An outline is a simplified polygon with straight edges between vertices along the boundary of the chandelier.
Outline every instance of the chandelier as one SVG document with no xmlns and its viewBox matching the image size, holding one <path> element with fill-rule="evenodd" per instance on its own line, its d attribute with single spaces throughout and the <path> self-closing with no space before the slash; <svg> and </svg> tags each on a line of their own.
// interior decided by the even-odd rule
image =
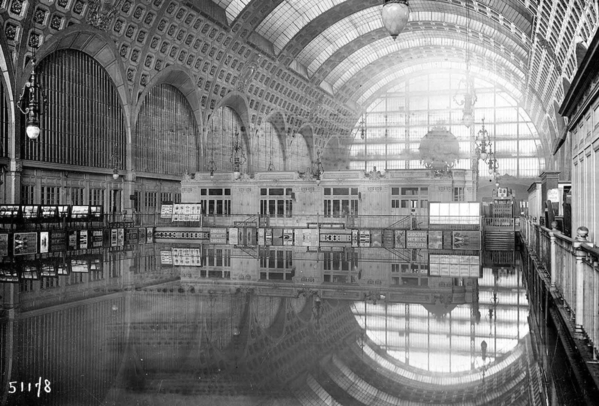
<svg viewBox="0 0 599 406">
<path fill-rule="evenodd" d="M 475 139 L 475 151 L 478 158 L 483 160 L 483 161 L 487 162 L 488 158 L 493 154 L 492 149 L 491 143 L 490 136 L 488 132 L 485 128 L 484 123 L 485 119 L 483 117 L 482 122 L 482 128 L 478 132 Z"/>
<path fill-rule="evenodd" d="M 321 159 L 320 154 L 321 154 L 320 150 L 317 150 L 317 158 L 315 162 L 313 162 L 312 175 L 313 177 L 316 181 L 317 185 L 319 185 L 323 174 L 324 174 L 324 168 Z"/>
<path fill-rule="evenodd" d="M 47 97 L 43 88 L 37 83 L 36 79 L 35 64 L 36 64 L 35 55 L 32 56 L 32 69 L 29 81 L 25 83 L 22 93 L 20 96 L 18 103 L 19 110 L 26 116 L 26 134 L 31 139 L 37 139 L 40 134 L 40 116 L 47 106 Z M 42 104 L 40 107 L 40 100 Z"/>
<path fill-rule="evenodd" d="M 241 172 L 241 166 L 246 162 L 246 158 L 240 139 L 240 135 L 239 131 L 236 131 L 233 138 L 232 143 L 232 148 L 231 152 L 230 161 L 233 167 L 235 179 L 239 179 Z M 241 127 L 241 131 L 245 131 L 245 127 Z"/>
<path fill-rule="evenodd" d="M 393 39 L 395 40 L 397 37 L 407 25 L 409 18 L 409 7 L 407 0 L 384 0 L 383 6 L 381 14 L 383 24 Z"/>
<path fill-rule="evenodd" d="M 461 80 L 458 85 L 458 88 L 452 99 L 460 106 L 464 106 L 463 109 L 462 123 L 468 128 L 472 125 L 474 121 L 473 110 L 474 106 L 477 101 L 477 97 L 473 81 L 469 74 L 467 70 L 466 78 Z"/>
</svg>

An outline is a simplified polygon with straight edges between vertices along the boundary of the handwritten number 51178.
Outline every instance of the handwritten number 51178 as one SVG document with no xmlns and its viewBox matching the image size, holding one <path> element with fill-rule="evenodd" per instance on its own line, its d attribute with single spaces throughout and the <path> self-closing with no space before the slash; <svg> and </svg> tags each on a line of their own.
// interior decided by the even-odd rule
<svg viewBox="0 0 599 406">
<path fill-rule="evenodd" d="M 9 382 L 9 394 L 16 393 L 19 389 L 19 385 L 21 392 L 31 392 L 32 383 L 20 382 L 20 385 L 18 381 Z M 42 377 L 39 377 L 38 381 L 33 385 L 37 390 L 37 397 L 39 398 L 41 394 L 42 388 L 45 393 L 51 393 L 51 383 L 47 378 L 42 381 Z"/>
</svg>

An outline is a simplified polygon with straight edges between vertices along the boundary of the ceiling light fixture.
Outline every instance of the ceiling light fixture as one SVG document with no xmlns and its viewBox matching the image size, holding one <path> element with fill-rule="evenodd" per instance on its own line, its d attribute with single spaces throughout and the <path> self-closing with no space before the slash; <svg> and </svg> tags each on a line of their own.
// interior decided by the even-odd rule
<svg viewBox="0 0 599 406">
<path fill-rule="evenodd" d="M 409 18 L 409 6 L 407 0 L 384 0 L 382 11 L 381 13 L 382 17 L 382 22 L 394 41 L 407 25 Z"/>
</svg>

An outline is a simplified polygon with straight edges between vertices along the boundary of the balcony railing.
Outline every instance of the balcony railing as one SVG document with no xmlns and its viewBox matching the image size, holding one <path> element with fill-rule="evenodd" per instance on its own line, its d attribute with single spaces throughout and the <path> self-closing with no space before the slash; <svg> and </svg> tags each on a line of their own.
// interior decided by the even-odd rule
<svg viewBox="0 0 599 406">
<path fill-rule="evenodd" d="M 563 304 L 564 309 L 574 322 L 575 330 L 580 336 L 586 338 L 593 349 L 593 354 L 596 358 L 597 348 L 599 341 L 599 315 L 596 310 L 599 305 L 599 250 L 585 239 L 588 231 L 585 227 L 581 227 L 577 230 L 578 236 L 573 239 L 564 235 L 556 229 L 549 229 L 533 222 L 532 220 L 522 218 L 521 223 L 521 233 L 529 251 L 538 257 L 539 265 L 544 268 L 550 276 L 550 288 L 554 296 L 558 298 L 558 303 Z"/>
</svg>

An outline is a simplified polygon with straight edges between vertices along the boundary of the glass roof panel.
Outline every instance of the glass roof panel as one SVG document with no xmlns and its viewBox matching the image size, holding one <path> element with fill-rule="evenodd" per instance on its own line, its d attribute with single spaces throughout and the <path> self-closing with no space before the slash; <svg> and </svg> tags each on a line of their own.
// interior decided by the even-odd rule
<svg viewBox="0 0 599 406">
<path fill-rule="evenodd" d="M 242 11 L 249 3 L 252 0 L 211 0 L 226 11 L 227 21 L 228 19 L 229 24 L 233 22 Z"/>
<path fill-rule="evenodd" d="M 341 63 L 336 66 L 325 79 L 327 82 L 332 83 L 335 92 L 353 76 L 362 69 L 376 60 L 392 53 L 399 52 L 405 53 L 405 50 L 412 48 L 432 47 L 431 46 L 447 48 L 462 49 L 469 48 L 473 56 L 476 55 L 483 56 L 504 65 L 508 67 L 520 77 L 524 77 L 524 74 L 514 65 L 509 61 L 500 55 L 478 45 L 468 43 L 460 40 L 445 38 L 420 38 L 416 39 L 412 35 L 413 39 L 396 42 L 389 38 L 384 38 L 378 41 L 372 43 L 362 48 L 350 55 Z"/>
<path fill-rule="evenodd" d="M 258 33 L 273 43 L 277 55 L 291 39 L 305 26 L 311 21 L 323 13 L 335 6 L 344 2 L 344 0 L 303 0 L 290 3 L 292 2 L 285 1 L 275 8 L 261 23 L 256 30 Z"/>
<path fill-rule="evenodd" d="M 297 58 L 299 62 L 308 67 L 310 76 L 335 52 L 343 46 L 363 35 L 381 28 L 380 6 L 376 6 L 358 12 L 336 23 L 329 27 L 310 42 L 300 53 Z M 439 28 L 447 31 L 464 33 L 469 32 L 471 36 L 475 35 L 478 41 L 483 41 L 494 46 L 498 46 L 513 52 L 521 58 L 526 58 L 526 51 L 517 43 L 503 34 L 497 31 L 493 24 L 489 25 L 477 20 L 469 20 L 465 17 L 454 14 L 425 11 L 419 11 L 410 13 L 410 21 L 431 22 Z M 399 40 L 403 40 L 404 34 Z M 417 27 L 418 31 L 423 34 Z"/>
<path fill-rule="evenodd" d="M 386 85 L 400 78 L 409 76 L 428 69 L 459 71 L 465 71 L 466 66 L 464 62 L 444 61 L 435 61 L 433 62 L 426 62 L 415 65 L 411 65 L 399 69 L 395 69 L 390 73 L 388 69 L 382 72 L 374 78 L 368 81 L 362 88 L 367 90 L 358 98 L 358 103 L 365 104 L 370 97 Z M 514 99 L 519 100 L 522 98 L 522 91 L 512 83 L 493 72 L 486 69 L 482 69 L 476 66 L 471 66 L 471 71 L 485 77 L 488 81 L 497 83 L 505 89 Z"/>
</svg>

